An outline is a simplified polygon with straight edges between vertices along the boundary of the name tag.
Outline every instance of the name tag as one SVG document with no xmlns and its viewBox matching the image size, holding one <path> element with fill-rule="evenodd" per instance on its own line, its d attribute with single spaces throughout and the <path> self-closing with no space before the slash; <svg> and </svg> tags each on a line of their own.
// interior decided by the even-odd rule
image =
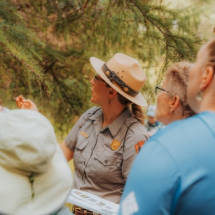
<svg viewBox="0 0 215 215">
<path fill-rule="evenodd" d="M 89 135 L 85 133 L 82 131 L 81 130 L 80 134 L 85 137 L 87 137 L 85 138 L 89 137 Z"/>
</svg>

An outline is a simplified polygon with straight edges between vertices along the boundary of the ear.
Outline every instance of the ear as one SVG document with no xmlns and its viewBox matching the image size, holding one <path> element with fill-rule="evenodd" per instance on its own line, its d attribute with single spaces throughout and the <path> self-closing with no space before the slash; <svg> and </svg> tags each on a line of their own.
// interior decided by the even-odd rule
<svg viewBox="0 0 215 215">
<path fill-rule="evenodd" d="M 213 79 L 214 73 L 213 66 L 207 66 L 206 69 L 202 75 L 202 77 L 200 85 L 200 90 L 203 91 L 209 86 Z"/>
<path fill-rule="evenodd" d="M 169 106 L 170 104 L 170 111 L 173 112 L 175 111 L 178 106 L 180 106 L 180 99 L 178 95 L 174 95 L 170 101 Z"/>
<path fill-rule="evenodd" d="M 110 98 L 110 99 L 115 97 L 117 95 L 117 91 L 115 89 L 111 88 L 110 88 L 108 97 Z"/>
</svg>

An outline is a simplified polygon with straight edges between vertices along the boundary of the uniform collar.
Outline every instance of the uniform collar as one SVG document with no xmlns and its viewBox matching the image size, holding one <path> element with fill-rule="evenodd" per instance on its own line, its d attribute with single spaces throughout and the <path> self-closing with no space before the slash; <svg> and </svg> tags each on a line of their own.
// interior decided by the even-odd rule
<svg viewBox="0 0 215 215">
<path fill-rule="evenodd" d="M 102 118 L 103 113 L 101 108 L 95 108 L 93 113 L 91 112 L 90 114 L 92 115 L 88 118 L 92 121 L 96 135 L 96 136 L 100 134 L 99 133 L 102 127 L 103 117 Z"/>
<path fill-rule="evenodd" d="M 95 109 L 93 114 L 92 112 L 90 113 L 91 115 L 89 118 L 89 119 L 94 121 L 100 119 L 102 119 L 102 115 L 103 113 L 101 108 L 97 108 L 99 109 Z"/>
<path fill-rule="evenodd" d="M 121 128 L 125 122 L 126 120 L 131 114 L 128 108 L 126 108 L 111 124 L 106 127 L 107 128 L 109 129 L 113 137 L 115 137 L 118 133 L 118 132 Z"/>
<path fill-rule="evenodd" d="M 99 131 L 105 131 L 103 130 L 109 129 L 109 130 L 114 138 L 118 133 L 118 132 L 125 122 L 127 118 L 129 118 L 131 114 L 128 108 L 126 108 L 111 124 L 103 128 L 101 128 L 103 120 L 103 114 L 102 109 L 99 110 L 89 118 L 94 121 L 95 121 L 94 124 L 96 128 L 100 127 L 101 130 Z"/>
</svg>

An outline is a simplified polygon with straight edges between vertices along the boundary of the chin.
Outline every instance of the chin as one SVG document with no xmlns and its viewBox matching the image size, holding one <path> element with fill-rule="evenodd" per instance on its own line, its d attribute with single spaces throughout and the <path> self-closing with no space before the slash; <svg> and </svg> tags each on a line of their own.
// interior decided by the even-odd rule
<svg viewBox="0 0 215 215">
<path fill-rule="evenodd" d="M 92 98 L 91 97 L 91 101 L 90 99 L 91 103 L 97 104 L 95 100 Z"/>
</svg>

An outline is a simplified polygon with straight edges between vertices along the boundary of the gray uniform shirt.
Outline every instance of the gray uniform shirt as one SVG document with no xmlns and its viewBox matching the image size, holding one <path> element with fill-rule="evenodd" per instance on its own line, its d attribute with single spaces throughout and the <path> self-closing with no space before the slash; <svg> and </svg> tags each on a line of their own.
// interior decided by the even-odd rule
<svg viewBox="0 0 215 215">
<path fill-rule="evenodd" d="M 109 125 L 102 128 L 103 118 L 102 108 L 94 107 L 84 113 L 79 119 L 66 138 L 65 142 L 68 148 L 74 152 L 75 180 L 75 188 L 88 192 L 90 192 L 98 196 L 116 203 L 119 203 L 125 183 L 129 173 L 133 161 L 137 154 L 135 146 L 138 142 L 146 141 L 147 137 L 147 132 L 144 126 L 132 115 L 128 109 L 127 109 L 116 119 Z"/>
</svg>

